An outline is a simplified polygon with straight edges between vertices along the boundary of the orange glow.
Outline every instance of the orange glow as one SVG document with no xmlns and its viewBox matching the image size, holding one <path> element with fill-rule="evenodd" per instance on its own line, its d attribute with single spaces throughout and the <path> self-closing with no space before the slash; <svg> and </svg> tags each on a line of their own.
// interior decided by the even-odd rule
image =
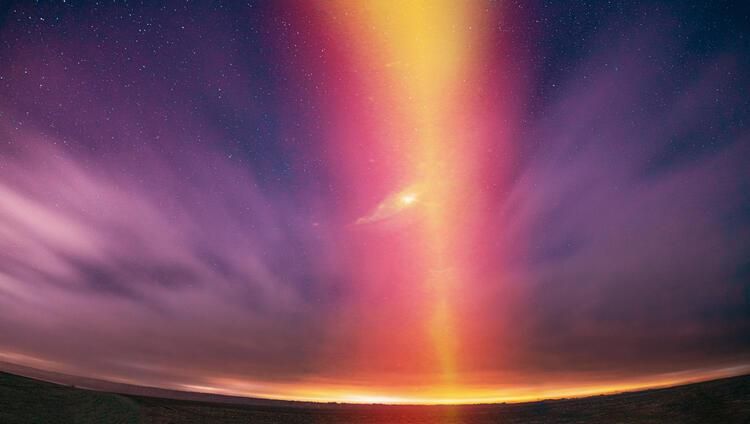
<svg viewBox="0 0 750 424">
<path fill-rule="evenodd" d="M 153 387 L 194 392 L 293 401 L 326 402 L 361 404 L 460 405 L 487 403 L 514 403 L 553 399 L 581 397 L 674 386 L 747 374 L 750 370 L 749 365 L 692 370 L 656 375 L 643 378 L 621 379 L 617 381 L 569 381 L 562 383 L 555 381 L 530 385 L 518 384 L 494 385 L 479 385 L 459 388 L 442 386 L 398 388 L 391 386 L 359 386 L 326 382 L 290 383 L 274 383 L 252 382 L 228 377 L 202 378 L 203 383 L 160 382 Z M 6 361 L 40 370 L 73 375 L 81 371 L 59 363 L 34 356 L 11 352 L 0 352 L 0 361 Z M 118 376 L 92 374 L 90 378 L 125 384 L 149 386 L 148 382 L 132 380 Z M 71 381 L 60 380 L 59 383 L 70 384 Z"/>
<path fill-rule="evenodd" d="M 213 385 L 194 386 L 176 385 L 174 389 L 220 394 L 267 398 L 271 399 L 322 402 L 384 404 L 451 405 L 490 403 L 514 403 L 553 399 L 581 397 L 667 387 L 745 374 L 750 370 L 749 366 L 707 370 L 697 370 L 684 373 L 674 373 L 639 379 L 625 380 L 618 382 L 583 382 L 574 386 L 569 386 L 554 384 L 514 385 L 491 387 L 477 387 L 470 389 L 453 389 L 442 387 L 430 387 L 398 391 L 392 387 L 368 388 L 340 385 L 335 386 L 295 385 L 275 385 L 253 390 L 247 383 L 230 379 L 216 379 Z"/>
</svg>

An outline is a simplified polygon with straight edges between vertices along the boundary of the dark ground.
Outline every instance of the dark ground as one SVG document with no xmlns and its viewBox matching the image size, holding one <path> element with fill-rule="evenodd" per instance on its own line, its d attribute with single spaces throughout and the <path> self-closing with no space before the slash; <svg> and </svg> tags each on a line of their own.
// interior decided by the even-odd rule
<svg viewBox="0 0 750 424">
<path fill-rule="evenodd" d="M 434 406 L 302 405 L 241 405 L 155 398 L 92 391 L 54 384 L 6 373 L 0 373 L 0 424 L 31 423 L 280 423 L 373 423 L 392 424 L 516 423 L 750 423 L 750 376 L 737 377 L 671 388 L 585 398 L 504 405 L 483 405 L 458 407 Z"/>
</svg>

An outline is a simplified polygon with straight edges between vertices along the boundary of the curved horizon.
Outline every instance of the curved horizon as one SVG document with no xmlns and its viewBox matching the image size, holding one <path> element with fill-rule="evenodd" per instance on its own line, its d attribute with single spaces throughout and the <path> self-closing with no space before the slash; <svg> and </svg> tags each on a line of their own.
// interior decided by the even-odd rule
<svg viewBox="0 0 750 424">
<path fill-rule="evenodd" d="M 70 374 L 62 370 L 44 368 L 44 360 L 25 358 L 37 366 L 24 364 L 24 358 L 18 355 L 0 355 L 0 359 L 10 366 L 20 366 L 28 370 L 9 369 L 4 371 L 59 384 L 71 384 L 81 388 L 106 391 L 118 391 L 98 386 L 76 385 L 72 379 L 79 378 L 90 379 L 96 382 L 122 384 L 135 388 L 152 389 L 245 398 L 251 400 L 263 400 L 329 404 L 426 406 L 433 405 L 458 406 L 509 404 L 564 399 L 572 399 L 675 387 L 690 384 L 746 375 L 750 375 L 750 365 L 730 366 L 714 369 L 688 370 L 662 375 L 652 376 L 639 381 L 624 382 L 620 381 L 615 384 L 591 384 L 582 386 L 549 388 L 540 389 L 539 384 L 529 387 L 512 389 L 512 394 L 508 390 L 485 388 L 479 391 L 468 388 L 460 388 L 455 393 L 439 393 L 435 396 L 417 395 L 399 395 L 382 388 L 379 393 L 371 388 L 310 386 L 306 387 L 294 387 L 297 393 L 279 391 L 275 392 L 245 392 L 225 387 L 214 387 L 188 384 L 158 385 L 144 385 L 136 381 L 84 375 Z M 59 374 L 57 378 L 39 376 L 37 372 Z M 20 362 L 9 362 L 15 359 Z"/>
</svg>

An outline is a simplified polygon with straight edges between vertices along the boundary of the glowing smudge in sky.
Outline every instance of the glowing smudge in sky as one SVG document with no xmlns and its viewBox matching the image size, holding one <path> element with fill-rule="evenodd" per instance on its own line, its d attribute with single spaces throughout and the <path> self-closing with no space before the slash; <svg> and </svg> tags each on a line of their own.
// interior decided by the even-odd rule
<svg viewBox="0 0 750 424">
<path fill-rule="evenodd" d="M 403 211 L 416 207 L 418 201 L 422 198 L 421 193 L 416 186 L 412 186 L 392 194 L 387 197 L 381 202 L 367 215 L 357 219 L 356 224 L 364 224 L 376 222 L 393 217 Z"/>
<path fill-rule="evenodd" d="M 750 106 L 746 37 L 730 15 L 675 5 L 653 8 L 648 4 L 591 5 L 466 1 L 349 1 L 252 4 L 214 2 L 175 7 L 8 3 L 0 12 L 0 209 L 0 360 L 127 383 L 288 399 L 453 403 L 577 395 L 679 382 L 745 372 L 750 359 L 747 272 L 750 241 L 747 123 Z"/>
</svg>

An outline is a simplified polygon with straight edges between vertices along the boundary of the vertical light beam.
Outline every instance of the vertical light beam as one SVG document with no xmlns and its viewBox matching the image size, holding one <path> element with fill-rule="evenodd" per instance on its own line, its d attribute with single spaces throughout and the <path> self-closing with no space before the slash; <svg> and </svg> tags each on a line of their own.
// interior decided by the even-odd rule
<svg viewBox="0 0 750 424">
<path fill-rule="evenodd" d="M 471 2 L 447 0 L 417 0 L 406 2 L 381 1 L 365 2 L 340 2 L 338 6 L 353 34 L 374 54 L 367 60 L 383 62 L 367 64 L 368 68 L 386 69 L 385 76 L 395 112 L 388 112 L 387 123 L 396 119 L 405 130 L 403 138 L 389 140 L 400 154 L 392 160 L 401 161 L 399 169 L 406 169 L 405 186 L 393 187 L 392 193 L 371 213 L 360 219 L 357 223 L 368 223 L 390 217 L 406 209 L 414 210 L 418 218 L 415 231 L 422 260 L 419 284 L 424 285 L 426 318 L 424 333 L 431 344 L 439 378 L 436 382 L 448 392 L 456 385 L 456 355 L 459 326 L 456 317 L 455 300 L 460 294 L 458 290 L 464 268 L 456 248 L 461 245 L 461 212 L 465 209 L 472 183 L 472 146 L 467 146 L 462 137 L 465 131 L 455 113 L 469 97 L 464 94 L 470 79 L 468 74 L 479 25 L 474 25 L 477 12 Z"/>
</svg>

